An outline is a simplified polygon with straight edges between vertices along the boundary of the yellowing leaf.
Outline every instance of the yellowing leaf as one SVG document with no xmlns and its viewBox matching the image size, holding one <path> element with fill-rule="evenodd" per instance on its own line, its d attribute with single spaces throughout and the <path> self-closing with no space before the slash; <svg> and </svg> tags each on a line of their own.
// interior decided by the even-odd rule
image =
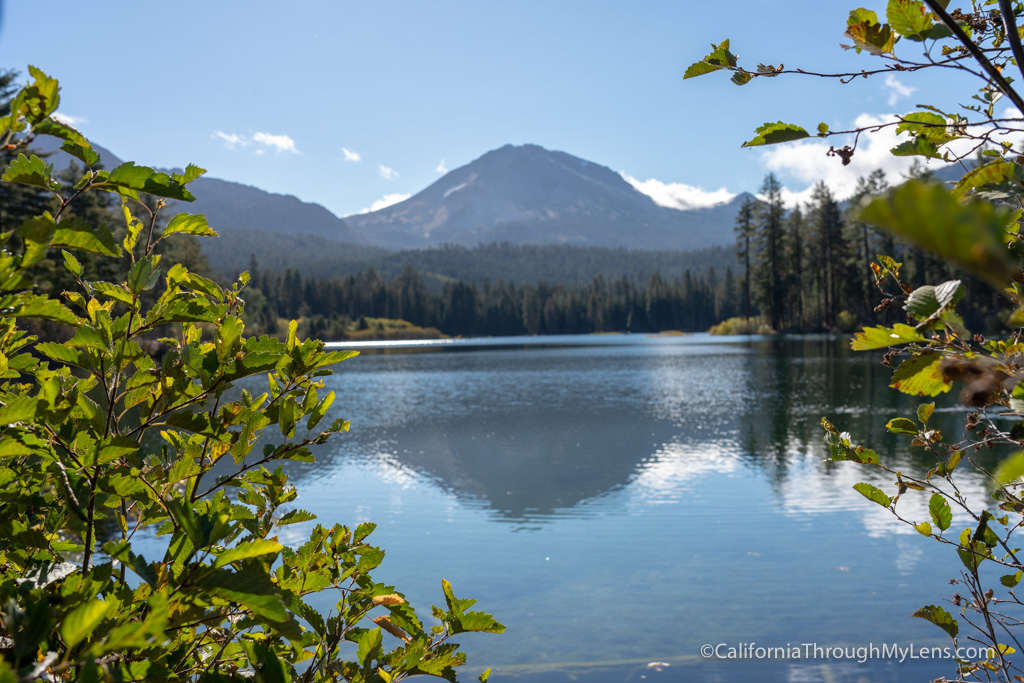
<svg viewBox="0 0 1024 683">
<path fill-rule="evenodd" d="M 865 483 L 858 483 L 853 486 L 854 489 L 870 500 L 884 507 L 889 507 L 891 500 L 885 493 L 873 485 Z"/>
<path fill-rule="evenodd" d="M 890 386 L 906 394 L 925 396 L 934 396 L 949 391 L 952 385 L 944 376 L 938 367 L 943 356 L 934 352 L 927 351 L 908 359 L 899 366 L 894 374 Z"/>
<path fill-rule="evenodd" d="M 856 333 L 851 343 L 851 349 L 856 350 L 867 350 L 885 348 L 901 344 L 927 341 L 915 328 L 908 325 L 897 323 L 891 328 L 880 326 L 873 328 L 865 328 L 860 332 Z"/>
</svg>

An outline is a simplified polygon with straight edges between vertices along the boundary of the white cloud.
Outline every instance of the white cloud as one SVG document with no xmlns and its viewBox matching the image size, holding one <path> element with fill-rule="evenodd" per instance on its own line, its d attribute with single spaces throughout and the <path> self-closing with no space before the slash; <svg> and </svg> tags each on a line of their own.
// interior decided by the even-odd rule
<svg viewBox="0 0 1024 683">
<path fill-rule="evenodd" d="M 278 135 L 262 132 L 258 132 L 253 135 L 253 141 L 274 148 L 278 151 L 289 151 L 294 153 L 298 153 L 294 140 L 287 135 Z"/>
<path fill-rule="evenodd" d="M 344 156 L 344 160 L 347 162 L 359 162 L 361 159 L 361 155 L 357 152 L 347 149 L 349 148 L 342 147 L 342 152 Z"/>
<path fill-rule="evenodd" d="M 450 170 L 446 166 L 444 158 L 439 163 L 435 170 L 437 173 L 444 174 Z"/>
<path fill-rule="evenodd" d="M 883 85 L 890 90 L 887 102 L 888 106 L 895 106 L 900 99 L 910 97 L 918 88 L 909 86 L 902 83 L 892 74 L 888 74 L 884 80 Z"/>
<path fill-rule="evenodd" d="M 730 200 L 737 195 L 723 188 L 712 191 L 707 191 L 702 188 L 679 183 L 667 183 L 654 179 L 641 181 L 624 173 L 620 173 L 624 179 L 640 192 L 652 198 L 656 204 L 666 207 L 683 210 L 713 206 Z"/>
<path fill-rule="evenodd" d="M 70 126 L 75 127 L 87 122 L 87 119 L 62 113 L 54 112 L 51 116 L 55 119 Z"/>
<path fill-rule="evenodd" d="M 831 137 L 827 141 L 808 139 L 768 147 L 762 151 L 762 162 L 767 169 L 783 175 L 794 184 L 807 188 L 802 190 L 785 189 L 782 196 L 787 205 L 810 198 L 811 186 L 823 179 L 838 200 L 846 199 L 854 193 L 859 177 L 868 175 L 876 169 L 884 170 L 891 184 L 900 182 L 915 160 L 922 161 L 924 157 L 895 157 L 890 152 L 891 148 L 909 139 L 907 135 L 897 136 L 894 125 L 875 132 L 863 133 L 849 165 L 843 166 L 839 158 L 826 156 L 830 146 L 839 148 L 846 144 L 852 144 L 852 139 L 841 141 Z M 874 126 L 896 120 L 895 114 L 879 116 L 862 114 L 853 122 L 856 128 Z M 927 160 L 927 165 L 934 169 L 946 165 L 939 160 Z"/>
<path fill-rule="evenodd" d="M 382 164 L 378 163 L 378 167 L 380 175 L 387 180 L 391 180 L 399 177 L 398 172 L 393 169 Z"/>
<path fill-rule="evenodd" d="M 219 130 L 210 137 L 221 139 L 230 150 L 237 146 L 245 146 L 249 144 L 249 140 L 244 137 L 233 133 L 229 134 Z"/>
<path fill-rule="evenodd" d="M 359 213 L 367 213 L 379 210 L 403 201 L 412 196 L 410 194 L 390 193 L 372 203 L 370 207 L 362 209 Z"/>
<path fill-rule="evenodd" d="M 1014 123 L 1007 122 L 1001 125 L 1012 126 L 1015 130 L 1011 133 L 994 137 L 995 142 L 1009 142 L 1017 154 L 1024 150 L 1024 130 L 1020 130 L 1024 125 L 1024 115 L 1014 107 L 1009 106 L 1000 114 L 1000 118 L 1007 119 L 1017 119 L 1018 121 Z"/>
</svg>

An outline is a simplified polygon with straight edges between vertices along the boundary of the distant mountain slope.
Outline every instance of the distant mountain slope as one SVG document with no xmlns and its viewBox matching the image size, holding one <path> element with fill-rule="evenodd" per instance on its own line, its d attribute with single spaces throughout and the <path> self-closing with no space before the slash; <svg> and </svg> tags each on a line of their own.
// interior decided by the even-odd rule
<svg viewBox="0 0 1024 683">
<path fill-rule="evenodd" d="M 516 244 L 561 244 L 648 249 L 694 249 L 732 242 L 731 223 L 739 201 L 710 209 L 680 211 L 659 206 L 610 169 L 562 152 L 552 152 L 535 145 L 505 146 L 449 173 L 408 200 L 371 213 L 349 216 L 345 220 L 372 243 L 393 248 L 420 248 L 444 243 L 470 245 L 505 241 Z"/>
<path fill-rule="evenodd" d="M 366 239 L 351 230 L 344 220 L 336 216 L 321 205 L 302 201 L 293 196 L 271 193 L 248 185 L 205 176 L 196 180 L 189 186 L 196 198 L 195 202 L 180 202 L 175 210 L 205 215 L 213 228 L 242 228 L 286 235 L 304 234 L 313 235 L 340 242 L 365 243 Z M 46 160 L 58 170 L 66 168 L 73 159 L 59 150 L 59 139 L 49 136 L 38 136 L 32 147 L 55 153 Z M 123 163 L 116 155 L 101 146 L 93 144 L 105 168 L 109 170 Z"/>
</svg>

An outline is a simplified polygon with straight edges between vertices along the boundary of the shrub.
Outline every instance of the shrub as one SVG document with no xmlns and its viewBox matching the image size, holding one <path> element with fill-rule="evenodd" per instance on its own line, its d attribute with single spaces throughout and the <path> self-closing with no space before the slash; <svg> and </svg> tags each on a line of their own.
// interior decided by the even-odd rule
<svg viewBox="0 0 1024 683">
<path fill-rule="evenodd" d="M 311 448 L 349 427 L 341 418 L 321 428 L 334 399 L 320 380 L 353 352 L 327 352 L 319 340 L 298 341 L 294 321 L 285 340 L 244 336 L 242 292 L 248 275 L 226 288 L 175 263 L 165 269 L 154 247 L 173 234 L 216 236 L 201 215 L 177 214 L 160 231 L 159 213 L 167 200 L 192 201 L 188 185 L 204 172 L 193 165 L 171 175 L 129 162 L 109 171 L 97 170 L 98 155 L 80 132 L 52 117 L 59 100 L 57 81 L 30 66 L 33 81 L 15 96 L 8 116 L 0 118 L 0 142 L 22 147 L 36 135 L 54 135 L 87 169 L 72 189 L 63 189 L 39 156 L 19 154 L 2 178 L 53 195 L 54 207 L 0 238 L 0 463 L 0 682 L 33 680 L 304 681 L 395 681 L 420 672 L 452 679 L 465 658 L 451 638 L 466 631 L 501 632 L 505 627 L 442 584 L 446 607 L 432 609 L 438 625 L 426 627 L 400 593 L 371 579 L 385 552 L 367 542 L 375 525 L 314 527 L 306 543 L 288 548 L 276 536 L 283 526 L 314 520 L 313 514 L 290 506 L 296 495 L 281 462 L 314 460 Z M 123 237 L 68 215 L 71 202 L 86 193 L 103 191 L 120 198 Z M 32 291 L 32 269 L 50 250 L 58 250 L 75 286 L 58 300 Z M 66 325 L 68 342 L 39 341 L 20 326 L 33 318 Z M 112 259 L 118 275 L 110 281 L 88 280 L 81 259 Z M 320 615 L 306 599 L 328 589 L 339 598 L 330 616 Z M 138 552 L 138 541 L 149 534 L 163 543 L 159 558 Z M 231 390 L 237 380 L 263 375 L 267 391 Z"/>
</svg>

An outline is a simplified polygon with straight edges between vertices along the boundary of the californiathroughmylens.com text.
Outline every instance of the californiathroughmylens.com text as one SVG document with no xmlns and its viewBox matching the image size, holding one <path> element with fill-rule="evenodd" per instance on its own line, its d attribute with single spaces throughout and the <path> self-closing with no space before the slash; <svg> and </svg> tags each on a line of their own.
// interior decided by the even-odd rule
<svg viewBox="0 0 1024 683">
<path fill-rule="evenodd" d="M 993 649 L 979 646 L 967 647 L 921 647 L 914 645 L 889 644 L 856 646 L 820 646 L 815 643 L 787 644 L 783 646 L 760 646 L 755 643 L 712 643 L 701 645 L 700 652 L 704 658 L 757 660 L 764 659 L 822 659 L 849 660 L 863 663 L 872 660 L 883 660 L 903 662 L 907 660 L 938 659 L 950 660 L 957 659 L 974 661 L 993 657 L 997 654 Z"/>
</svg>

